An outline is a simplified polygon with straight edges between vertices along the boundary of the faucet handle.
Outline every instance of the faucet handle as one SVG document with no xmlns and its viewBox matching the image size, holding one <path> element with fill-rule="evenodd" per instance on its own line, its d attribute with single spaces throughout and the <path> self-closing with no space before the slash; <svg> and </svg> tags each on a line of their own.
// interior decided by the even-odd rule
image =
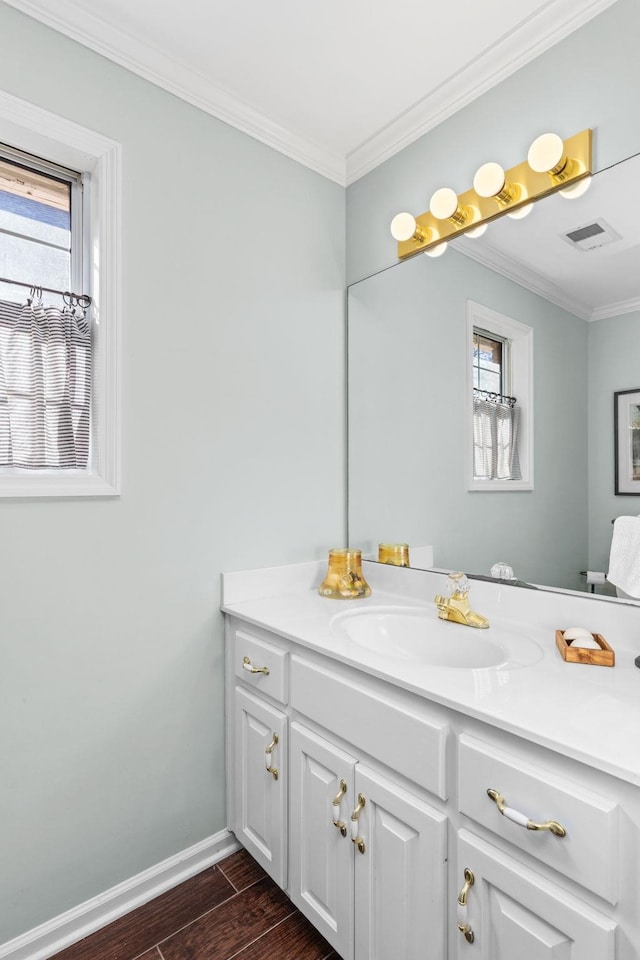
<svg viewBox="0 0 640 960">
<path fill-rule="evenodd" d="M 447 594 L 453 599 L 461 599 L 467 596 L 470 589 L 470 585 L 466 575 L 462 572 L 453 572 L 448 575 L 447 582 Z"/>
</svg>

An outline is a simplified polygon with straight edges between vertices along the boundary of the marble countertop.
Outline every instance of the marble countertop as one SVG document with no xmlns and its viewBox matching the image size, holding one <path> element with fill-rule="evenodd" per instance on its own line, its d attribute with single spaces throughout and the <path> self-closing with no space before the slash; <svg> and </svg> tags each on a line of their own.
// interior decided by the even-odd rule
<svg viewBox="0 0 640 960">
<path fill-rule="evenodd" d="M 507 634 L 523 638 L 527 649 L 537 648 L 534 662 L 524 666 L 501 666 L 476 669 L 434 666 L 393 655 L 393 651 L 375 652 L 352 641 L 339 626 L 345 610 L 372 611 L 387 607 L 414 607 L 438 623 L 432 597 L 444 587 L 445 576 L 427 571 L 406 570 L 365 562 L 365 575 L 374 592 L 369 599 L 353 601 L 326 600 L 316 592 L 327 565 L 314 563 L 223 575 L 223 611 L 435 702 L 522 737 L 640 786 L 640 671 L 633 662 L 640 653 L 640 606 L 612 601 L 599 601 L 592 596 L 541 592 L 481 582 L 472 583 L 471 607 L 489 618 L 491 627 L 476 634 L 488 637 Z M 579 625 L 604 635 L 617 654 L 614 668 L 564 662 L 556 647 L 555 630 Z M 455 631 L 471 632 L 471 628 L 446 623 Z"/>
</svg>

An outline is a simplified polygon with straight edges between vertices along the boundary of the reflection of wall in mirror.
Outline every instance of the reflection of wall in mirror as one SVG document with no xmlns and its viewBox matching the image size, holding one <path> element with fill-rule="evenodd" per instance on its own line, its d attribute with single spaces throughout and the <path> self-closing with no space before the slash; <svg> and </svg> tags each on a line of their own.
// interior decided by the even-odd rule
<svg viewBox="0 0 640 960">
<path fill-rule="evenodd" d="M 607 570 L 612 531 L 611 520 L 620 515 L 634 515 L 639 512 L 637 496 L 615 495 L 614 430 L 612 407 L 614 392 L 638 388 L 638 358 L 640 354 L 640 309 L 629 313 L 588 323 L 589 336 L 588 411 L 589 433 L 589 558 L 588 569 Z"/>
<path fill-rule="evenodd" d="M 349 541 L 369 553 L 379 540 L 390 539 L 433 544 L 436 565 L 486 575 L 497 560 L 508 560 L 519 579 L 579 589 L 585 585 L 580 575 L 587 562 L 587 471 L 586 434 L 588 325 L 547 300 L 452 250 L 436 262 L 420 257 L 352 287 L 349 294 L 350 485 L 355 494 L 349 502 Z M 472 299 L 534 328 L 534 398 L 535 484 L 533 492 L 471 493 L 466 489 L 466 392 L 465 300 Z"/>
</svg>

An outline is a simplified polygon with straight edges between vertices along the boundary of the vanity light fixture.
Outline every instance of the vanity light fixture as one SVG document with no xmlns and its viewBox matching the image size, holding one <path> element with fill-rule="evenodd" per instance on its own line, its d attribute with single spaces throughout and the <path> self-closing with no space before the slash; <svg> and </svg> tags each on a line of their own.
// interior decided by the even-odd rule
<svg viewBox="0 0 640 960">
<path fill-rule="evenodd" d="M 446 241 L 444 241 L 432 247 L 425 251 L 425 255 L 434 258 L 441 256 L 446 251 L 448 244 Z"/>
<path fill-rule="evenodd" d="M 390 229 L 392 236 L 398 241 L 405 241 L 414 240 L 420 242 L 424 242 L 432 238 L 433 231 L 421 227 L 411 213 L 403 212 L 396 215 L 391 222 Z"/>
<path fill-rule="evenodd" d="M 430 214 L 438 220 L 449 220 L 457 226 L 461 226 L 473 219 L 474 212 L 472 208 L 460 204 L 456 192 L 450 188 L 446 187 L 438 189 L 432 196 L 429 205 Z"/>
<path fill-rule="evenodd" d="M 590 187 L 591 183 L 591 176 L 585 176 L 575 184 L 566 188 L 562 188 L 559 192 L 562 196 L 568 199 L 576 199 L 579 197 L 584 195 Z"/>
<path fill-rule="evenodd" d="M 561 137 L 554 133 L 547 133 L 537 137 L 530 146 L 527 157 L 527 161 L 532 170 L 538 173 L 547 173 L 554 182 L 564 182 L 570 175 L 575 164 L 565 153 L 564 143 Z"/>
<path fill-rule="evenodd" d="M 507 182 L 504 169 L 499 163 L 490 162 L 482 165 L 476 172 L 473 182 L 474 189 L 479 196 L 487 199 L 492 198 L 497 202 L 500 207 L 505 207 L 512 203 L 520 200 L 524 192 L 521 184 Z"/>
<path fill-rule="evenodd" d="M 532 143 L 525 161 L 507 170 L 495 162 L 485 163 L 477 170 L 473 180 L 473 188 L 461 193 L 447 187 L 439 188 L 431 197 L 428 210 L 417 216 L 407 213 L 398 214 L 392 221 L 391 231 L 398 244 L 398 256 L 401 260 L 422 251 L 436 257 L 444 252 L 447 241 L 461 235 L 480 237 L 489 222 L 505 215 L 519 220 L 530 213 L 536 200 L 555 192 L 561 192 L 568 197 L 580 196 L 587 188 L 592 168 L 592 131 L 587 129 L 563 141 L 557 134 L 544 134 Z"/>
<path fill-rule="evenodd" d="M 523 219 L 529 215 L 530 215 L 533 210 L 534 204 L 532 203 L 527 203 L 512 212 L 507 213 L 508 217 L 515 220 Z"/>
<path fill-rule="evenodd" d="M 474 239 L 478 238 L 485 234 L 488 229 L 488 224 L 484 223 L 465 232 L 465 236 Z"/>
</svg>

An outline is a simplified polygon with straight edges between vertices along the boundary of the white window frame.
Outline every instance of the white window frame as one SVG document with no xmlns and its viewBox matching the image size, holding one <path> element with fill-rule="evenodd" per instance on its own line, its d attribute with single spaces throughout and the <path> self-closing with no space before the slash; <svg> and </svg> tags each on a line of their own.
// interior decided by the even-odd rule
<svg viewBox="0 0 640 960">
<path fill-rule="evenodd" d="M 0 91 L 0 110 L 1 140 L 16 148 L 84 174 L 84 229 L 88 238 L 89 262 L 84 264 L 85 288 L 81 292 L 92 296 L 93 354 L 91 433 L 91 462 L 87 470 L 41 471 L 12 470 L 0 471 L 0 498 L 103 497 L 120 495 L 121 477 L 121 391 L 120 368 L 121 338 L 120 319 L 121 205 L 121 146 L 116 142 L 64 118 Z"/>
<path fill-rule="evenodd" d="M 475 492 L 505 492 L 530 491 L 534 489 L 533 410 L 533 328 L 472 300 L 466 300 L 466 338 L 467 354 L 466 375 L 467 411 L 466 436 L 467 490 Z M 476 479 L 473 473 L 473 338 L 474 327 L 508 340 L 510 385 L 509 390 L 516 398 L 521 411 L 520 420 L 519 456 L 522 476 L 521 480 Z"/>
</svg>

